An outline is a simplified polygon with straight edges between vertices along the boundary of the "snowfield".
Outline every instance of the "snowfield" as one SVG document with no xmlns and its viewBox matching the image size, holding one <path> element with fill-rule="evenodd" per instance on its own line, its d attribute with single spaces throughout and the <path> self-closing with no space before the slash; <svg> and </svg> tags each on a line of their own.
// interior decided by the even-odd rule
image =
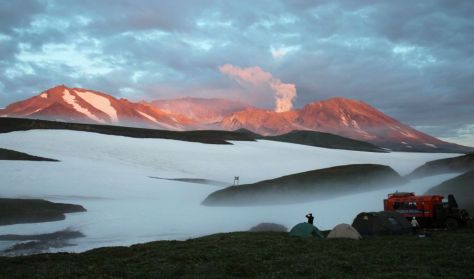
<svg viewBox="0 0 474 279">
<path fill-rule="evenodd" d="M 80 230 L 87 236 L 72 241 L 76 246 L 54 249 L 50 251 L 83 251 L 103 246 L 129 245 L 141 242 L 168 239 L 185 239 L 214 233 L 245 230 L 262 222 L 275 222 L 290 227 L 305 220 L 304 215 L 311 211 L 315 216 L 315 225 L 322 229 L 329 229 L 341 222 L 350 223 L 360 211 L 382 210 L 382 200 L 391 191 L 413 191 L 420 193 L 457 174 L 440 175 L 413 181 L 401 187 L 352 195 L 324 201 L 278 206 L 232 207 L 207 207 L 199 205 L 207 195 L 222 187 L 150 178 L 150 176 L 169 178 L 199 178 L 233 183 L 234 176 L 240 176 L 240 184 L 251 183 L 294 173 L 339 165 L 361 163 L 385 164 L 390 166 L 404 176 L 427 161 L 456 156 L 458 154 L 396 153 L 375 153 L 328 149 L 271 141 L 245 142 L 233 142 L 234 145 L 216 145 L 157 139 L 139 139 L 63 130 L 35 130 L 0 134 L 0 147 L 58 160 L 57 162 L 0 161 L 0 197 L 12 197 L 42 198 L 55 202 L 82 204 L 88 212 L 68 214 L 66 220 L 54 222 L 0 226 L 0 234 L 33 234 L 48 233 L 69 228 Z"/>
</svg>

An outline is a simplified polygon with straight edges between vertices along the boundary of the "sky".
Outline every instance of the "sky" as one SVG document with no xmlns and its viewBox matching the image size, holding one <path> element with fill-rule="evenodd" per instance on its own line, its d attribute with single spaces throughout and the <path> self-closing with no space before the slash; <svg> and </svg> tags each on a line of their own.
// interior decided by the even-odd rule
<svg viewBox="0 0 474 279">
<path fill-rule="evenodd" d="M 364 101 L 385 113 L 419 130 L 443 139 L 474 146 L 474 1 L 364 1 L 305 1 L 301 0 L 217 1 L 204 0 L 144 1 L 137 0 L 83 1 L 16 0 L 0 2 L 0 107 L 30 97 L 58 84 L 96 90 L 135 101 L 189 96 L 229 98 L 280 111 L 301 107 L 309 102 L 334 97 L 346 97 Z"/>
</svg>

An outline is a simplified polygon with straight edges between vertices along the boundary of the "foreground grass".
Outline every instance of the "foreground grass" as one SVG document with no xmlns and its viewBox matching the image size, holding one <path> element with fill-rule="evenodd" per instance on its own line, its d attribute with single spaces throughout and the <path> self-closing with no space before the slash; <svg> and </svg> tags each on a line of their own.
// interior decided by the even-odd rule
<svg viewBox="0 0 474 279">
<path fill-rule="evenodd" d="M 411 235 L 368 238 L 360 241 L 344 240 L 324 240 L 292 238 L 285 233 L 259 233 L 241 232 L 215 235 L 184 241 L 160 241 L 126 247 L 101 248 L 78 254 L 47 254 L 24 257 L 8 258 L 0 258 L 0 278 L 192 278 L 217 278 L 246 277 L 269 278 L 365 278 L 369 277 L 386 278 L 430 278 L 434 277 L 455 278 L 466 278 L 474 275 L 474 229 L 465 229 L 454 232 L 438 231 L 429 238 L 417 238 Z"/>
</svg>

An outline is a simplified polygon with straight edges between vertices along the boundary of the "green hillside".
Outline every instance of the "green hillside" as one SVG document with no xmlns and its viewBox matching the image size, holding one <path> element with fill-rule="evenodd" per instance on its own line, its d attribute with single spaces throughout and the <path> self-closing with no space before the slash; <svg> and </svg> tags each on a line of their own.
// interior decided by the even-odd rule
<svg viewBox="0 0 474 279">
<path fill-rule="evenodd" d="M 358 241 L 341 239 L 325 240 L 310 238 L 291 238 L 287 233 L 241 232 L 214 235 L 183 241 L 160 241 L 124 247 L 101 248 L 78 254 L 59 253 L 10 258 L 0 257 L 0 278 L 236 278 L 467 278 L 474 273 L 474 255 L 473 251 L 474 233 L 472 228 L 454 232 L 436 231 L 428 238 L 418 238 L 412 235 L 375 237 Z"/>
</svg>

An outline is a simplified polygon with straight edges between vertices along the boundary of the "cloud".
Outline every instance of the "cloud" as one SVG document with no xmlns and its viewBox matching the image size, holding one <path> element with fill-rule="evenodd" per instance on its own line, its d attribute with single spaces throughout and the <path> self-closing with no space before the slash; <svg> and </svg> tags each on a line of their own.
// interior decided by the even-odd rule
<svg viewBox="0 0 474 279">
<path fill-rule="evenodd" d="M 443 140 L 450 142 L 452 142 L 467 146 L 474 147 L 474 124 L 470 124 L 472 125 L 466 125 L 463 127 L 457 130 L 451 137 L 441 138 Z"/>
<path fill-rule="evenodd" d="M 280 59 L 284 57 L 289 53 L 291 52 L 298 51 L 300 48 L 300 46 L 283 46 L 277 47 L 271 46 L 270 49 L 270 51 L 272 55 L 275 59 Z"/>
<path fill-rule="evenodd" d="M 254 104 L 263 107 L 274 107 L 276 91 L 282 96 L 279 100 L 291 100 L 292 84 L 298 89 L 298 98 L 279 105 L 280 110 L 287 110 L 289 104 L 299 107 L 311 101 L 340 96 L 362 100 L 409 125 L 420 127 L 421 131 L 441 137 L 458 136 L 457 130 L 473 123 L 470 116 L 474 108 L 474 43 L 472 17 L 474 13 L 474 1 L 448 1 L 428 0 L 421 3 L 410 1 L 293 1 L 273 0 L 251 1 L 180 0 L 172 1 L 116 0 L 113 5 L 106 1 L 82 0 L 19 0 L 0 2 L 0 107 L 31 96 L 57 84 L 64 84 L 99 90 L 127 98 L 155 99 L 187 96 L 204 97 L 231 97 L 241 100 L 243 90 L 224 78 L 216 68 L 227 63 L 234 65 L 258 65 L 275 80 L 292 81 L 287 89 L 282 81 L 257 85 L 247 82 L 240 84 L 255 93 L 245 97 Z"/>
<path fill-rule="evenodd" d="M 275 100 L 275 112 L 283 112 L 291 110 L 293 106 L 293 100 L 297 97 L 296 86 L 293 84 L 284 83 L 280 80 L 272 76 L 272 74 L 264 71 L 259 67 L 255 67 L 241 68 L 230 64 L 226 64 L 219 67 L 220 71 L 228 76 L 242 85 L 249 84 L 253 86 L 265 86 L 269 88 L 273 91 Z"/>
</svg>

